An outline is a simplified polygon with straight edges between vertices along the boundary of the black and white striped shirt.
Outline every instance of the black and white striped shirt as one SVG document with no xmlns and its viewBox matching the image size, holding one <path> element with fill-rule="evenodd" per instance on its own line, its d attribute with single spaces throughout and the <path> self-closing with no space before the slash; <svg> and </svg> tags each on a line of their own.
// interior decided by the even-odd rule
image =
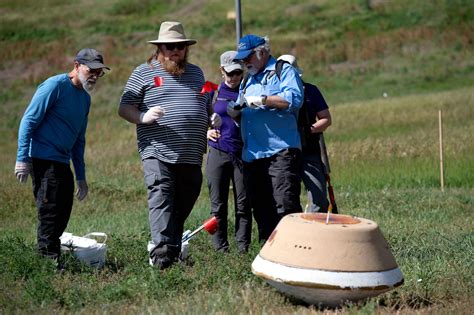
<svg viewBox="0 0 474 315">
<path fill-rule="evenodd" d="M 143 112 L 154 106 L 161 106 L 165 112 L 164 116 L 151 125 L 137 124 L 137 131 L 138 150 L 142 160 L 153 157 L 165 162 L 176 164 L 177 163 L 201 164 L 206 147 L 206 135 L 208 124 L 208 114 L 207 109 L 210 103 L 209 93 L 199 94 L 204 84 L 204 76 L 202 71 L 199 67 L 188 63 L 184 73 L 180 76 L 173 76 L 163 69 L 158 61 L 152 60 L 153 67 L 146 63 L 139 66 L 133 71 L 125 87 L 120 103 L 122 105 L 136 105 Z"/>
</svg>

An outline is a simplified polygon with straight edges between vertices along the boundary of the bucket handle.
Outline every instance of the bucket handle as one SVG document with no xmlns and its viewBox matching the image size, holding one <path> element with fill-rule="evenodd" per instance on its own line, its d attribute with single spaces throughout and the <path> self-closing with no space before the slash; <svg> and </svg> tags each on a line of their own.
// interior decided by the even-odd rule
<svg viewBox="0 0 474 315">
<path fill-rule="evenodd" d="M 94 239 L 98 238 L 102 238 L 104 240 L 101 243 L 105 244 L 107 239 L 107 235 L 105 233 L 101 232 L 92 232 L 82 236 L 85 238 Z"/>
</svg>

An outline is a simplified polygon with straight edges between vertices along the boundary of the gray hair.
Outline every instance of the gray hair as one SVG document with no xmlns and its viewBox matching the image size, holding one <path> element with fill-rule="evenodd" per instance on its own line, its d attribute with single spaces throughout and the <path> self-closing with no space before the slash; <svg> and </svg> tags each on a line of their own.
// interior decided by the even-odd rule
<svg viewBox="0 0 474 315">
<path fill-rule="evenodd" d="M 255 48 L 255 50 L 259 50 L 264 49 L 270 54 L 270 47 L 269 40 L 268 36 L 266 36 L 262 38 L 265 40 L 265 43 Z"/>
</svg>

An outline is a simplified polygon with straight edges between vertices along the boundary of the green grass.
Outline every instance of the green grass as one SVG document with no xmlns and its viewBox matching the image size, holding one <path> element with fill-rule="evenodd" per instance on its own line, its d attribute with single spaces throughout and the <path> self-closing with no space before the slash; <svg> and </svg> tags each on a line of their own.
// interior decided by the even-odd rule
<svg viewBox="0 0 474 315">
<path fill-rule="evenodd" d="M 192 266 L 178 265 L 166 271 L 157 271 L 147 265 L 146 245 L 149 237 L 145 191 L 134 138 L 134 127 L 116 117 L 116 108 L 110 105 L 103 96 L 111 92 L 107 89 L 100 89 L 95 99 L 100 100 L 92 111 L 88 137 L 87 161 L 90 187 L 90 194 L 84 203 L 76 203 L 68 230 L 77 234 L 85 234 L 92 231 L 103 231 L 109 235 L 107 260 L 105 270 L 97 271 L 80 265 L 69 256 L 67 272 L 58 276 L 54 268 L 34 254 L 36 216 L 30 187 L 15 182 L 11 171 L 15 157 L 4 155 L 9 162 L 2 166 L 0 242 L 1 249 L 0 262 L 5 267 L 1 273 L 0 302 L 3 312 L 26 312 L 45 313 L 53 309 L 66 312 L 149 313 L 259 313 L 318 312 L 314 308 L 303 305 L 280 294 L 251 273 L 250 265 L 259 250 L 254 226 L 254 239 L 249 255 L 242 257 L 235 252 L 222 256 L 212 251 L 209 237 L 203 233 L 191 242 Z M 461 89 L 454 91 L 339 105 L 334 108 L 334 124 L 326 136 L 333 169 L 332 178 L 339 210 L 344 213 L 372 219 L 379 224 L 405 277 L 404 286 L 363 304 L 345 306 L 340 312 L 351 313 L 394 312 L 398 310 L 410 312 L 467 313 L 472 300 L 473 224 L 474 192 L 471 172 L 473 145 L 468 139 L 472 125 L 472 90 Z M 427 112 L 435 100 L 450 110 L 445 115 L 445 134 L 466 135 L 446 139 L 446 190 L 443 194 L 439 188 L 437 146 L 437 110 L 433 115 Z M 203 184 L 201 196 L 185 225 L 192 230 L 210 215 L 207 190 Z M 16 144 L 8 142 L 4 144 L 13 153 Z M 106 121 L 100 120 L 105 115 L 112 116 Z M 432 117 L 436 122 L 423 122 Z M 406 151 L 408 156 L 396 158 Z"/>
<path fill-rule="evenodd" d="M 255 227 L 250 255 L 240 256 L 234 251 L 223 257 L 212 250 L 209 236 L 202 233 L 190 243 L 194 265 L 177 265 L 166 271 L 157 271 L 147 265 L 146 245 L 150 237 L 147 219 L 146 191 L 136 146 L 135 128 L 117 116 L 118 102 L 125 83 L 133 68 L 147 58 L 154 48 L 145 42 L 156 37 L 162 20 L 181 20 L 188 36 L 199 41 L 191 50 L 190 60 L 202 67 L 207 79 L 219 81 L 218 57 L 221 52 L 235 47 L 234 20 L 226 20 L 226 12 L 234 9 L 234 2 L 174 0 L 166 2 L 113 0 L 95 1 L 0 1 L 0 42 L 3 48 L 0 52 L 0 148 L 0 266 L 0 313 L 163 313 L 170 314 L 277 313 L 317 313 L 321 310 L 301 304 L 280 294 L 251 273 L 250 265 L 260 248 Z M 319 86 L 331 107 L 333 123 L 326 135 L 332 170 L 331 178 L 340 212 L 372 219 L 379 224 L 405 277 L 405 285 L 365 303 L 345 306 L 335 312 L 347 314 L 400 313 L 469 314 L 473 305 L 474 171 L 474 94 L 473 1 L 386 1 L 371 10 L 363 0 L 334 0 L 292 1 L 274 0 L 256 4 L 242 1 L 244 32 L 269 35 L 274 56 L 289 52 L 297 55 L 306 80 Z M 53 74 L 69 71 L 74 53 L 84 46 L 92 46 L 103 52 L 112 72 L 101 79 L 94 94 L 87 137 L 86 160 L 90 194 L 84 203 L 76 202 L 67 230 L 79 235 L 101 230 L 109 235 L 106 266 L 101 272 L 81 265 L 68 256 L 66 273 L 57 274 L 53 265 L 35 255 L 36 215 L 30 186 L 17 183 L 13 175 L 18 127 L 21 117 L 38 84 Z M 210 215 L 207 187 L 203 184 L 201 195 L 185 227 L 192 230 Z M 445 193 L 439 189 L 438 110 L 443 110 Z"/>
</svg>

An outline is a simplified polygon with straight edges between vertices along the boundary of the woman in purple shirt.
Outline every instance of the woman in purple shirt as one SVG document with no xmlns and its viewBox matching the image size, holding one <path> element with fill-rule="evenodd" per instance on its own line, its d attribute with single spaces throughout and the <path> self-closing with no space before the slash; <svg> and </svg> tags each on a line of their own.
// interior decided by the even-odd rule
<svg viewBox="0 0 474 315">
<path fill-rule="evenodd" d="M 213 99 L 213 111 L 221 117 L 222 124 L 217 128 L 210 129 L 207 134 L 209 149 L 206 166 L 206 173 L 211 203 L 211 214 L 217 218 L 219 228 L 213 236 L 213 246 L 218 251 L 229 252 L 229 244 L 227 236 L 228 224 L 227 220 L 229 187 L 231 180 L 234 194 L 235 216 L 235 236 L 239 253 L 247 253 L 251 238 L 251 229 L 252 219 L 251 210 L 243 180 L 241 153 L 243 144 L 240 134 L 240 128 L 227 113 L 227 102 L 237 100 L 239 90 L 239 86 L 243 76 L 243 65 L 233 61 L 237 51 L 227 51 L 220 56 L 221 71 L 223 79 Z"/>
</svg>

